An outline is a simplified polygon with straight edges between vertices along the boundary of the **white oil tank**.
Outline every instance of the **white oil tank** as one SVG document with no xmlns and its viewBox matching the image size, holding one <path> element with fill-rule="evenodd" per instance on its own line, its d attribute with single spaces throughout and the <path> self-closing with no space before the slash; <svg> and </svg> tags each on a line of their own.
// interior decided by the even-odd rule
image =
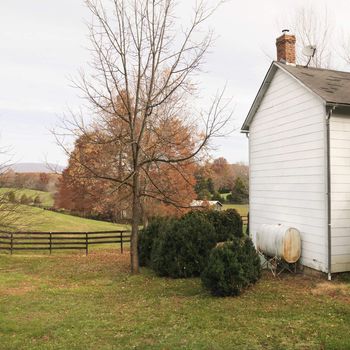
<svg viewBox="0 0 350 350">
<path fill-rule="evenodd" d="M 259 227 L 256 235 L 256 239 L 257 249 L 268 256 L 272 257 L 276 256 L 284 260 L 289 263 L 294 263 L 298 261 L 300 257 L 301 253 L 301 243 L 300 232 L 295 228 L 283 225 L 278 225 L 264 224 Z"/>
</svg>

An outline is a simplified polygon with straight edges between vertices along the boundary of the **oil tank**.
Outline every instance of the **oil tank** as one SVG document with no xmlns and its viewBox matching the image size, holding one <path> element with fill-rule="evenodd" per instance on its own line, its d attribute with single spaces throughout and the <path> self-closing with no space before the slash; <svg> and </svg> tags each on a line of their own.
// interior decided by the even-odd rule
<svg viewBox="0 0 350 350">
<path fill-rule="evenodd" d="M 295 263 L 300 258 L 301 252 L 301 243 L 300 232 L 295 228 L 284 225 L 278 225 L 264 224 L 259 227 L 256 235 L 256 239 L 257 249 L 266 255 L 272 257 L 276 256 L 284 260 L 289 263 Z"/>
</svg>

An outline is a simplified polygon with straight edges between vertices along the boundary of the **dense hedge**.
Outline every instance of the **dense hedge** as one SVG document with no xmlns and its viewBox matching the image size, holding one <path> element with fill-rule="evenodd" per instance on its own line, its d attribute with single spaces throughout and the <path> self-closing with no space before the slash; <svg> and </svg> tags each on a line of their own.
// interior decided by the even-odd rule
<svg viewBox="0 0 350 350">
<path fill-rule="evenodd" d="M 242 221 L 240 216 L 235 210 L 231 209 L 226 211 L 196 211 L 190 212 L 178 219 L 157 218 L 152 220 L 147 228 L 140 232 L 138 245 L 139 253 L 139 261 L 141 266 L 149 266 L 160 276 L 168 276 L 174 278 L 200 276 L 207 263 L 211 249 L 219 242 L 238 240 L 243 238 Z"/>
<path fill-rule="evenodd" d="M 151 256 L 151 266 L 159 276 L 167 276 L 175 278 L 199 276 L 203 269 L 207 261 L 210 251 L 216 245 L 216 237 L 214 228 L 207 218 L 198 212 L 190 212 L 178 220 L 174 220 L 168 225 L 163 234 L 159 235 L 154 241 Z"/>
<path fill-rule="evenodd" d="M 224 211 L 219 211 L 211 210 L 200 212 L 207 217 L 214 227 L 216 234 L 216 238 L 217 242 L 229 241 L 235 238 L 239 238 L 243 237 L 243 226 L 241 217 L 237 211 L 233 209 L 229 209 Z"/>
<path fill-rule="evenodd" d="M 256 282 L 260 278 L 261 270 L 260 259 L 250 238 L 245 237 L 240 239 L 235 239 L 231 242 L 225 243 L 212 249 L 208 262 L 201 275 L 202 282 L 205 288 L 209 290 L 214 296 L 230 296 L 239 295 L 243 289 Z"/>
<path fill-rule="evenodd" d="M 158 237 L 159 235 L 163 234 L 167 226 L 171 224 L 172 219 L 162 217 L 158 217 L 152 219 L 147 227 L 139 232 L 138 239 L 138 246 L 139 262 L 140 266 L 150 266 L 151 259 L 151 255 L 154 242 Z"/>
</svg>

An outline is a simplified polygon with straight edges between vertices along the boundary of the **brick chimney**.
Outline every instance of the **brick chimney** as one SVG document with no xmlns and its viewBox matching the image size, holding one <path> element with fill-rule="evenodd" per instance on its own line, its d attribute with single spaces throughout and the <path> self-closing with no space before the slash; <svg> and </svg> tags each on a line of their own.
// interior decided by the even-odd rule
<svg viewBox="0 0 350 350">
<path fill-rule="evenodd" d="M 277 57 L 277 62 L 282 62 L 288 64 L 295 65 L 296 61 L 295 50 L 296 37 L 293 35 L 288 34 L 289 30 L 286 29 L 282 31 L 282 35 L 276 39 Z"/>
</svg>

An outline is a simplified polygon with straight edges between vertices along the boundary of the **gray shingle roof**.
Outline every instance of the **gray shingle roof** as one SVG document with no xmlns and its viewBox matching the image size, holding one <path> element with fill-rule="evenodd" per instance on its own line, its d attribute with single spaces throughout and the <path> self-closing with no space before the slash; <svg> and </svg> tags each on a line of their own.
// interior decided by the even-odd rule
<svg viewBox="0 0 350 350">
<path fill-rule="evenodd" d="M 307 87 L 322 98 L 326 103 L 350 105 L 350 72 L 337 71 L 333 70 L 314 68 L 306 68 L 302 66 L 294 66 L 281 63 L 274 63 L 291 74 Z"/>
<path fill-rule="evenodd" d="M 273 78 L 275 73 L 279 69 L 281 69 L 292 76 L 308 89 L 318 96 L 329 106 L 337 106 L 348 110 L 350 106 L 350 72 L 337 71 L 325 69 L 288 65 L 279 62 L 273 61 L 263 81 L 240 131 L 245 133 L 249 132 L 249 126 L 263 98 L 265 93 Z"/>
</svg>

